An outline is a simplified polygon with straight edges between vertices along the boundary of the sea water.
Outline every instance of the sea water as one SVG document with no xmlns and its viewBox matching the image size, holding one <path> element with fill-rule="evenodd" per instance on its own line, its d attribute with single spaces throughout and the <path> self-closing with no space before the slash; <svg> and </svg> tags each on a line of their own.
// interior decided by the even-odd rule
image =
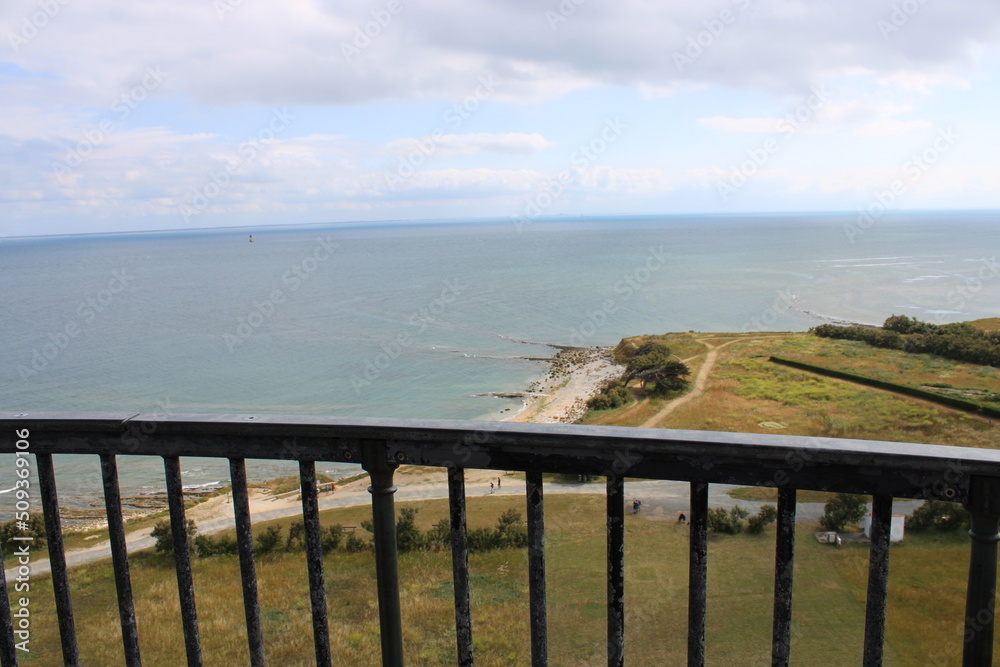
<svg viewBox="0 0 1000 667">
<path fill-rule="evenodd" d="M 850 215 L 655 216 L 550 220 L 516 224 L 510 220 L 318 225 L 13 239 L 0 241 L 0 409 L 6 412 L 105 411 L 166 415 L 192 413 L 235 415 L 261 414 L 496 419 L 520 407 L 520 401 L 479 395 L 523 390 L 547 368 L 536 359 L 553 355 L 552 345 L 613 345 L 625 336 L 673 331 L 804 330 L 829 318 L 879 324 L 890 314 L 905 314 L 940 323 L 996 316 L 1000 286 L 996 255 L 1000 237 L 997 213 L 900 213 L 873 220 Z M 95 457 L 57 457 L 61 499 L 100 494 Z M 153 460 L 122 459 L 122 481 L 127 490 L 163 488 L 161 466 Z M 205 484 L 229 479 L 225 463 L 203 459 L 184 460 L 185 484 Z M 251 467 L 252 478 L 295 473 L 270 465 Z M 0 463 L 0 491 L 13 485 L 12 466 Z"/>
</svg>

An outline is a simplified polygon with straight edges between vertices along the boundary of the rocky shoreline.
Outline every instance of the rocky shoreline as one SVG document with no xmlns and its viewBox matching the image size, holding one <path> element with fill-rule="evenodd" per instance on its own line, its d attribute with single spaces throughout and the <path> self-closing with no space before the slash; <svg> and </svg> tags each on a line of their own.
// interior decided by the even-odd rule
<svg viewBox="0 0 1000 667">
<path fill-rule="evenodd" d="M 587 401 L 598 392 L 607 381 L 620 377 L 625 369 L 614 361 L 612 347 L 588 348 L 554 346 L 560 351 L 549 360 L 550 368 L 542 379 L 531 383 L 524 394 L 526 399 L 521 410 L 505 421 L 545 423 L 574 423 L 587 412 Z"/>
</svg>

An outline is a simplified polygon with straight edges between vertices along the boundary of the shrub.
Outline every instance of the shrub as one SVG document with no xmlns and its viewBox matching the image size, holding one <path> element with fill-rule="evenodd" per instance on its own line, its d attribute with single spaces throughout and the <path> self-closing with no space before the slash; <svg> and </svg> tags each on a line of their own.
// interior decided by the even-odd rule
<svg viewBox="0 0 1000 667">
<path fill-rule="evenodd" d="M 362 540 L 354 533 L 349 533 L 344 545 L 344 549 L 349 553 L 355 553 L 369 549 L 370 544 Z"/>
<path fill-rule="evenodd" d="M 200 557 L 209 557 L 221 555 L 233 555 L 238 554 L 238 544 L 235 537 L 228 535 L 223 535 L 214 539 L 208 536 L 203 536 L 199 535 L 194 540 L 194 545 L 196 553 Z"/>
<path fill-rule="evenodd" d="M 749 516 L 749 512 L 738 505 L 731 508 L 728 512 L 723 508 L 718 508 L 710 509 L 708 513 L 708 520 L 709 528 L 712 532 L 716 532 L 730 534 L 736 534 L 743 531 L 745 519 Z"/>
<path fill-rule="evenodd" d="M 255 538 L 255 554 L 264 555 L 268 554 L 276 550 L 281 542 L 281 526 L 269 526 Z"/>
<path fill-rule="evenodd" d="M 747 532 L 751 534 L 761 534 L 766 526 L 776 521 L 777 513 L 775 506 L 767 504 L 762 506 L 757 514 L 749 518 L 747 522 Z"/>
<path fill-rule="evenodd" d="M 597 410 L 611 409 L 623 406 L 627 404 L 631 401 L 631 396 L 624 383 L 618 380 L 613 380 L 605 384 L 599 393 L 592 397 L 587 404 L 590 409 Z"/>
<path fill-rule="evenodd" d="M 415 525 L 415 518 L 417 510 L 410 508 L 402 508 L 399 517 L 396 522 L 396 532 L 397 548 L 400 553 L 419 550 L 425 545 L 425 539 L 421 532 Z"/>
<path fill-rule="evenodd" d="M 439 549 L 450 549 L 451 543 L 451 533 L 450 520 L 446 518 L 437 522 L 426 534 L 426 540 L 427 548 L 438 550 Z"/>
<path fill-rule="evenodd" d="M 31 513 L 26 521 L 22 521 L 22 525 L 18 526 L 18 520 L 11 520 L 0 525 L 0 544 L 7 545 L 15 537 L 29 537 L 34 538 L 28 544 L 30 549 L 36 549 L 46 545 L 46 535 L 43 515 L 39 513 Z M 21 542 L 19 546 L 26 543 Z"/>
<path fill-rule="evenodd" d="M 174 548 L 171 525 L 169 520 L 164 520 L 155 524 L 150 536 L 156 541 L 154 547 L 156 552 L 168 554 L 173 554 Z M 187 535 L 189 551 L 196 552 L 194 539 L 197 533 L 197 526 L 193 520 L 187 519 Z"/>
<path fill-rule="evenodd" d="M 285 551 L 300 550 L 305 548 L 304 535 L 304 522 L 300 521 L 298 522 L 293 522 L 289 527 L 289 533 L 286 540 L 285 547 Z"/>
<path fill-rule="evenodd" d="M 821 526 L 828 531 L 839 531 L 849 524 L 856 524 L 863 518 L 867 511 L 867 497 L 863 495 L 840 493 L 825 504 L 824 514 L 819 521 Z"/>
<path fill-rule="evenodd" d="M 327 527 L 327 531 L 321 535 L 321 542 L 322 552 L 326 554 L 335 550 L 339 547 L 343 537 L 344 529 L 341 524 L 337 524 Z"/>
<path fill-rule="evenodd" d="M 928 500 L 913 512 L 912 516 L 906 519 L 906 528 L 915 532 L 920 532 L 934 530 L 942 532 L 951 532 L 970 528 L 970 515 L 960 504 L 944 501 Z"/>
</svg>

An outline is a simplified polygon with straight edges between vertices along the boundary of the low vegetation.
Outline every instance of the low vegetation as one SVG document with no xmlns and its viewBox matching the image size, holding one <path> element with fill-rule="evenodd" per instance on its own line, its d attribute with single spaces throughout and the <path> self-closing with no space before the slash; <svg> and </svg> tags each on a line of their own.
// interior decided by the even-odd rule
<svg viewBox="0 0 1000 667">
<path fill-rule="evenodd" d="M 451 529 L 447 519 L 440 520 L 430 530 L 422 531 L 416 523 L 417 508 L 403 507 L 399 512 L 396 523 L 396 538 L 398 552 L 451 550 Z M 494 528 L 473 528 L 468 531 L 468 546 L 471 553 L 500 549 L 527 547 L 527 532 L 520 513 L 510 508 L 501 514 Z M 289 523 L 287 537 L 282 537 L 283 525 L 270 525 L 259 531 L 254 540 L 254 555 L 258 558 L 279 552 L 292 553 L 305 551 L 305 528 L 302 520 Z M 187 532 L 191 553 L 197 557 L 205 558 L 238 554 L 237 540 L 232 532 L 225 532 L 215 537 L 198 534 L 196 524 L 188 519 Z M 349 553 L 371 550 L 373 546 L 372 538 L 364 540 L 338 523 L 326 527 L 321 533 L 321 544 L 324 555 L 338 550 L 343 542 L 343 550 Z M 172 556 L 174 548 L 170 523 L 164 520 L 155 525 L 151 535 L 155 541 L 154 549 L 158 553 Z M 359 525 L 370 534 L 375 533 L 371 520 L 362 520 Z"/>
<path fill-rule="evenodd" d="M 893 315 L 886 319 L 882 327 L 860 326 L 842 326 L 826 324 L 815 327 L 812 331 L 817 336 L 863 341 L 874 346 L 902 350 L 909 353 L 929 353 L 953 360 L 996 367 L 1000 367 L 1000 332 L 981 329 L 967 322 L 938 325 L 901 315 Z"/>
<path fill-rule="evenodd" d="M 747 510 L 737 505 L 733 507 L 728 511 L 723 508 L 713 508 L 708 511 L 708 521 L 709 531 L 734 535 L 745 531 L 750 534 L 761 534 L 766 526 L 774 522 L 777 517 L 777 511 L 774 505 L 767 504 L 762 506 L 756 515 L 751 516 Z"/>
<path fill-rule="evenodd" d="M 546 498 L 547 581 L 551 664 L 600 664 L 606 661 L 606 553 L 603 496 L 554 494 Z M 887 618 L 886 664 L 956 664 L 961 648 L 968 537 L 933 531 L 909 534 L 905 543 L 893 546 Z M 627 515 L 625 525 L 626 599 L 626 653 L 629 664 L 683 664 L 685 660 L 689 527 L 642 514 Z M 797 535 L 792 659 L 801 664 L 858 664 L 863 650 L 868 545 L 845 544 L 841 549 L 817 543 L 806 526 Z M 766 526 L 762 536 L 712 533 L 709 541 L 707 664 L 768 664 L 773 592 L 774 526 Z M 524 548 L 502 548 L 469 555 L 476 665 L 525 664 L 529 663 L 527 552 Z M 451 556 L 448 551 L 412 550 L 399 555 L 405 659 L 410 666 L 455 664 L 455 646 Z M 330 637 L 337 664 L 371 664 L 380 652 L 373 553 L 366 549 L 352 554 L 340 547 L 324 556 Z M 268 663 L 287 665 L 310 664 L 313 652 L 307 568 L 302 552 L 278 548 L 257 563 L 261 613 Z M 192 562 L 205 664 L 248 664 L 238 557 L 197 558 Z M 184 664 L 184 651 L 173 559 L 152 549 L 129 557 L 143 661 L 152 664 Z M 113 576 L 110 560 L 71 568 L 69 577 L 83 664 L 123 664 Z M 22 664 L 62 664 L 49 576 L 32 579 L 32 650 Z M 523 497 L 469 498 L 469 528 L 492 530 L 507 510 L 523 511 Z M 415 526 L 423 535 L 434 529 L 432 518 L 447 514 L 447 500 L 398 504 L 413 509 Z M 369 507 L 323 511 L 321 525 L 358 525 L 371 514 Z M 253 527 L 258 536 L 275 526 L 285 545 L 293 519 Z"/>
</svg>

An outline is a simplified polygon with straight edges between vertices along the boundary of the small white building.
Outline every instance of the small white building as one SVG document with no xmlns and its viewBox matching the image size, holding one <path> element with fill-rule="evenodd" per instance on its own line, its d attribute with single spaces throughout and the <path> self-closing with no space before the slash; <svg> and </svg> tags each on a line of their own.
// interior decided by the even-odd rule
<svg viewBox="0 0 1000 667">
<path fill-rule="evenodd" d="M 904 538 L 904 526 L 905 516 L 895 514 L 891 516 L 890 533 L 890 542 L 901 542 Z M 871 539 L 871 534 L 872 516 L 870 513 L 865 516 L 863 525 L 865 536 Z"/>
</svg>

